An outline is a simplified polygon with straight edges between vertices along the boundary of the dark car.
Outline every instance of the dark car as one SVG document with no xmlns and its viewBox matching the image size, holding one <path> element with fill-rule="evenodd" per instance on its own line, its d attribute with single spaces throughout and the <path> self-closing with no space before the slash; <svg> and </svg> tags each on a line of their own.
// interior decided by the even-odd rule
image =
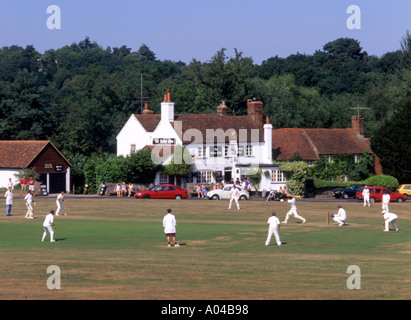
<svg viewBox="0 0 411 320">
<path fill-rule="evenodd" d="M 346 199 L 351 198 L 355 198 L 356 196 L 356 192 L 360 189 L 367 185 L 365 184 L 354 184 L 345 189 L 337 189 L 332 192 L 332 195 L 336 198 L 342 198 Z"/>
<path fill-rule="evenodd" d="M 147 190 L 136 191 L 135 193 L 135 197 L 138 198 L 151 199 L 149 198 L 156 199 L 181 199 L 186 198 L 188 197 L 188 193 L 186 189 L 182 189 L 174 185 L 170 184 L 161 184 Z"/>
</svg>

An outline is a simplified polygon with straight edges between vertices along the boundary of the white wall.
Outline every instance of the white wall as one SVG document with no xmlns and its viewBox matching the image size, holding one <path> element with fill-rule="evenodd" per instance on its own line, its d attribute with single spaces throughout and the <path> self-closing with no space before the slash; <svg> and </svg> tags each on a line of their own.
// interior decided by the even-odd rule
<svg viewBox="0 0 411 320">
<path fill-rule="evenodd" d="M 21 171 L 18 169 L 0 169 L 0 188 L 6 188 L 8 184 L 9 180 L 10 177 L 15 186 L 16 185 L 19 184 L 19 180 L 16 178 L 14 174 L 17 174 Z"/>
</svg>

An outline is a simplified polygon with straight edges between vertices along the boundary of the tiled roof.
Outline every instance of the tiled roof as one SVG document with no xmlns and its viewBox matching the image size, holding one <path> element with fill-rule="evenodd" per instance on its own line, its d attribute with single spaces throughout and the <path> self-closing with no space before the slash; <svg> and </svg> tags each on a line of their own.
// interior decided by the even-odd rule
<svg viewBox="0 0 411 320">
<path fill-rule="evenodd" d="M 54 146 L 51 142 L 46 140 L 26 141 L 22 140 L 14 141 L 6 141 L 2 140 L 4 141 L 0 141 L 0 168 L 24 168 L 28 167 L 41 151 L 49 144 L 50 144 L 54 147 L 59 154 L 60 152 Z M 68 160 L 61 156 L 65 159 L 69 165 L 71 165 Z"/>
<path fill-rule="evenodd" d="M 252 116 L 234 116 L 215 114 L 185 114 L 181 115 L 175 115 L 174 120 L 175 121 L 170 123 L 177 129 L 176 122 L 181 122 L 183 132 L 177 132 L 183 135 L 190 129 L 197 129 L 202 135 L 204 143 L 206 142 L 207 134 L 207 130 L 214 129 L 214 130 L 221 129 L 227 134 L 231 128 L 236 131 L 238 140 L 241 131 L 239 130 L 243 129 L 247 130 L 247 141 L 264 141 L 264 133 L 260 122 L 256 121 L 256 118 Z M 149 132 L 153 132 L 162 118 L 160 114 L 147 114 L 139 115 L 135 114 L 136 117 L 148 133 Z M 258 129 L 258 138 L 251 137 L 252 129 Z M 184 141 L 184 143 L 189 143 L 195 141 L 193 136 L 190 141 Z"/>
<path fill-rule="evenodd" d="M 304 160 L 318 160 L 320 155 L 328 155 L 345 153 L 352 154 L 362 154 L 363 152 L 372 153 L 369 146 L 369 141 L 352 128 L 340 129 L 313 129 L 291 128 L 277 129 L 272 131 L 272 142 L 274 157 L 275 160 L 284 160 L 292 158 L 294 154 L 298 152 Z"/>
</svg>

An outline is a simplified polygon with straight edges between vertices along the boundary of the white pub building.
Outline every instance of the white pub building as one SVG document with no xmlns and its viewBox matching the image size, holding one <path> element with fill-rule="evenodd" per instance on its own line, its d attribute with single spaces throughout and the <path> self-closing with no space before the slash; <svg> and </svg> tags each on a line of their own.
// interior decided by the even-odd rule
<svg viewBox="0 0 411 320">
<path fill-rule="evenodd" d="M 245 177 L 257 173 L 261 174 L 261 181 L 256 191 L 278 190 L 280 186 L 286 185 L 282 173 L 272 161 L 272 126 L 267 120 L 265 125 L 263 121 L 263 104 L 257 97 L 247 101 L 247 115 L 241 116 L 228 116 L 227 107 L 224 102 L 218 106 L 215 114 L 177 114 L 168 90 L 161 105 L 161 114 L 154 114 L 145 104 L 145 109 L 142 114 L 132 114 L 117 136 L 117 155 L 125 156 L 147 147 L 152 150 L 153 160 L 158 161 L 167 166 L 173 158 L 173 152 L 176 146 L 183 146 L 188 150 L 195 170 L 181 181 L 178 177 L 169 177 L 161 172 L 157 173 L 154 184 L 171 183 L 184 186 L 190 183 L 215 183 L 241 180 Z"/>
</svg>

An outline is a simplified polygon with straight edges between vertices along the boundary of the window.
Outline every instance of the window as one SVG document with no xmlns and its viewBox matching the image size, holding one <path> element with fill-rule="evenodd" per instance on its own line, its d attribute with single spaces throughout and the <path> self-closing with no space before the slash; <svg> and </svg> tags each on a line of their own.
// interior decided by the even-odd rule
<svg viewBox="0 0 411 320">
<path fill-rule="evenodd" d="M 229 157 L 229 145 L 225 145 L 224 148 L 224 157 L 227 158 Z"/>
<path fill-rule="evenodd" d="M 177 189 L 171 186 L 167 186 L 167 191 L 174 191 Z"/>
<path fill-rule="evenodd" d="M 360 162 L 358 161 L 362 158 L 362 154 L 354 154 L 354 161 L 355 163 Z"/>
<path fill-rule="evenodd" d="M 328 162 L 331 162 L 329 163 L 333 162 L 333 156 L 331 155 L 327 155 Z"/>
<path fill-rule="evenodd" d="M 249 144 L 245 146 L 245 156 L 249 157 L 252 156 L 253 156 L 253 149 L 251 145 Z"/>
<path fill-rule="evenodd" d="M 272 182 L 286 182 L 286 176 L 285 172 L 284 172 L 280 170 L 272 170 Z"/>
<path fill-rule="evenodd" d="M 202 147 L 198 147 L 197 150 L 198 154 L 198 158 L 206 158 L 207 156 L 207 150 L 206 146 L 200 146 Z"/>
<path fill-rule="evenodd" d="M 130 147 L 130 152 L 131 154 L 136 153 L 136 144 L 131 144 Z"/>
<path fill-rule="evenodd" d="M 314 161 L 312 160 L 308 160 L 307 162 L 308 166 L 314 166 Z"/>
<path fill-rule="evenodd" d="M 197 183 L 203 183 L 203 182 L 207 183 L 211 183 L 212 181 L 212 171 L 199 171 L 201 172 L 197 172 Z"/>
<path fill-rule="evenodd" d="M 165 174 L 161 172 L 159 174 L 159 182 L 160 184 L 169 183 L 169 175 Z"/>
</svg>

